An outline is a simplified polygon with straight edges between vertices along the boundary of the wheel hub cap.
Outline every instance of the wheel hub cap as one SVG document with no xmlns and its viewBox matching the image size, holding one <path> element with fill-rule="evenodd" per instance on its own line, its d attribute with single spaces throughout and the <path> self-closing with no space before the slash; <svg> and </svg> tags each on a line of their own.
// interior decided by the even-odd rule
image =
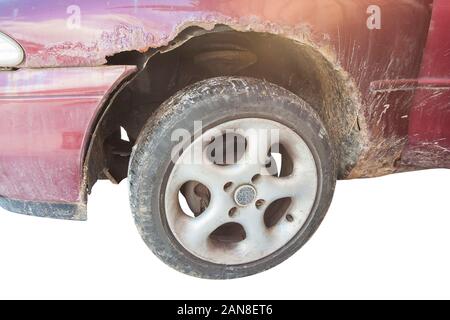
<svg viewBox="0 0 450 320">
<path fill-rule="evenodd" d="M 256 193 L 256 189 L 253 186 L 249 185 L 244 185 L 236 189 L 234 195 L 234 199 L 237 205 L 242 206 L 240 207 L 245 207 L 249 205 L 255 201 L 257 192 Z"/>
<path fill-rule="evenodd" d="M 226 122 L 206 131 L 194 140 L 175 162 L 167 182 L 164 194 L 165 217 L 172 233 L 183 248 L 198 258 L 213 263 L 225 265 L 239 265 L 260 260 L 278 251 L 298 235 L 308 218 L 314 205 L 318 188 L 318 176 L 314 156 L 306 143 L 297 133 L 280 123 L 266 119 L 246 118 Z M 232 153 L 236 160 L 225 164 L 216 164 L 210 157 L 209 143 L 219 136 L 223 132 L 237 132 L 245 141 L 245 149 Z M 272 148 L 275 144 L 271 139 L 273 130 L 278 134 L 278 143 L 286 156 L 281 155 L 279 165 L 273 165 L 275 157 Z M 217 160 L 222 155 L 228 156 L 228 145 L 225 141 L 223 150 L 215 144 Z M 181 195 L 186 195 L 186 209 L 182 208 Z M 286 174 L 281 175 L 283 166 L 289 169 Z M 207 192 L 199 191 L 198 185 L 202 185 Z M 191 215 L 187 209 L 191 209 Z"/>
</svg>

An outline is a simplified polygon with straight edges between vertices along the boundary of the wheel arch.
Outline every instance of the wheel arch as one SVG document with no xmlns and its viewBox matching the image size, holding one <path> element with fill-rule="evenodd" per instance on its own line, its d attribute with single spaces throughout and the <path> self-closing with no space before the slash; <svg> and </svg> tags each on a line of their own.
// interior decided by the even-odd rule
<svg viewBox="0 0 450 320">
<path fill-rule="evenodd" d="M 298 36 L 265 32 L 241 31 L 220 24 L 209 30 L 196 26 L 187 27 L 167 46 L 141 53 L 136 51 L 122 52 L 108 58 L 108 64 L 137 64 L 140 70 L 135 77 L 117 89 L 98 117 L 91 136 L 83 163 L 83 169 L 85 189 L 88 194 L 97 180 L 107 178 L 114 182 L 119 182 L 126 177 L 129 154 L 141 128 L 159 105 L 179 90 L 190 84 L 208 78 L 220 76 L 243 76 L 263 79 L 285 88 L 298 95 L 315 108 L 327 127 L 337 155 L 338 173 L 340 178 L 345 178 L 355 165 L 364 143 L 361 131 L 364 124 L 360 120 L 359 114 L 360 100 L 357 87 L 346 72 L 339 65 L 326 50 Z M 127 131 L 130 142 L 121 139 L 121 129 Z"/>
</svg>

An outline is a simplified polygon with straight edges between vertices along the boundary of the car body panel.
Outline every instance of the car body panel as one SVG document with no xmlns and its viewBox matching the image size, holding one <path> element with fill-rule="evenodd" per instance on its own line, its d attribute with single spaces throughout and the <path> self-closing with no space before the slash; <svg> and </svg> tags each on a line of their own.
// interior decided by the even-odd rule
<svg viewBox="0 0 450 320">
<path fill-rule="evenodd" d="M 15 199 L 31 201 L 66 202 L 82 202 L 82 161 L 94 118 L 113 89 L 136 69 L 131 66 L 113 66 L 109 67 L 85 68 L 24 69 L 0 72 L 0 196 Z"/>
<path fill-rule="evenodd" d="M 450 31 L 450 1 L 444 0 L 437 0 L 434 5 L 435 9 L 433 13 L 430 30 L 424 55 L 420 74 L 418 80 L 418 88 L 411 109 L 410 115 L 409 140 L 402 159 L 406 163 L 420 166 L 425 168 L 450 167 Z"/>
<path fill-rule="evenodd" d="M 371 177 L 421 167 L 421 154 L 410 156 L 407 162 L 399 161 L 410 137 L 429 131 L 418 111 L 410 112 L 412 107 L 420 105 L 420 90 L 416 92 L 421 81 L 428 79 L 432 87 L 444 78 L 438 75 L 418 77 L 427 73 L 427 65 L 448 71 L 448 52 L 437 50 L 434 38 L 445 37 L 445 34 L 429 31 L 432 9 L 435 21 L 444 22 L 437 15 L 449 16 L 446 0 L 198 0 L 80 0 L 74 5 L 72 0 L 50 1 L 19 0 L 15 1 L 0 1 L 0 31 L 14 38 L 24 48 L 26 55 L 19 74 L 31 74 L 27 83 L 31 86 L 41 86 L 46 93 L 32 100 L 32 106 L 27 99 L 0 100 L 0 112 L 10 112 L 0 128 L 0 138 L 6 141 L 17 133 L 20 144 L 11 143 L 0 157 L 0 195 L 13 196 L 19 199 L 42 201 L 82 201 L 83 153 L 88 147 L 93 122 L 99 118 L 102 102 L 125 75 L 132 71 L 123 67 L 106 68 L 107 57 L 125 51 L 136 50 L 143 52 L 156 48 L 177 46 L 176 37 L 192 28 L 212 29 L 217 25 L 225 25 L 234 30 L 267 33 L 290 39 L 302 45 L 309 46 L 321 54 L 345 80 L 348 90 L 352 92 L 349 103 L 357 105 L 358 113 L 354 115 L 354 127 L 358 127 L 365 142 L 358 160 L 350 170 L 347 178 Z M 0 73 L 0 92 L 16 87 L 21 95 L 28 94 L 27 86 L 21 88 L 7 78 L 15 72 Z M 102 94 L 85 94 L 92 89 L 76 80 L 88 75 L 98 76 Z M 381 11 L 381 26 L 370 26 L 371 15 L 378 7 Z M 67 88 L 57 84 L 71 79 L 73 83 Z M 440 115 L 433 115 L 427 120 L 431 126 Z M 76 118 L 78 125 L 73 129 L 67 123 Z M 54 79 L 51 85 L 42 86 L 44 79 Z M 74 100 L 63 98 L 67 89 Z M 115 76 L 105 78 L 104 72 L 113 72 Z M 450 98 L 443 93 L 440 99 L 444 102 Z M 33 72 L 41 73 L 42 77 L 32 77 Z M 19 146 L 27 146 L 25 155 Z M 449 133 L 441 128 L 438 135 Z M 439 125 L 447 128 L 446 119 Z M 29 117 L 30 123 L 18 115 Z M 62 68 L 59 74 L 53 67 Z M 43 118 L 50 124 L 42 125 Z M 37 155 L 41 162 L 32 160 Z M 434 112 L 443 112 L 437 106 Z M 77 76 L 75 70 L 83 70 Z M 45 95 L 59 97 L 49 99 Z M 350 131 L 355 128 L 343 128 Z"/>
</svg>

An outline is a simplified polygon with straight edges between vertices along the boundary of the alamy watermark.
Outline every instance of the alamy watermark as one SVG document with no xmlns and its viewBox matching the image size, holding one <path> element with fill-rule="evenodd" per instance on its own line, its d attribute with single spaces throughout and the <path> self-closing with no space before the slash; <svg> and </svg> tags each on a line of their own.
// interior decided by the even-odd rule
<svg viewBox="0 0 450 320">
<path fill-rule="evenodd" d="M 76 5 L 71 5 L 67 7 L 66 12 L 70 16 L 67 18 L 66 25 L 69 30 L 71 30 L 80 29 L 81 27 L 82 18 L 81 14 L 81 10 L 80 6 Z"/>
<path fill-rule="evenodd" d="M 67 7 L 66 12 L 69 16 L 66 21 L 66 25 L 69 30 L 81 29 L 82 18 L 80 6 L 73 4 Z M 381 29 L 382 25 L 381 16 L 381 10 L 380 6 L 376 5 L 369 5 L 366 12 L 369 16 L 366 23 L 368 30 L 377 30 Z"/>
<path fill-rule="evenodd" d="M 370 30 L 380 30 L 381 28 L 381 8 L 377 5 L 370 5 L 367 9 L 367 14 L 371 15 L 370 16 L 367 20 L 367 28 Z"/>
<path fill-rule="evenodd" d="M 217 128 L 208 129 L 205 132 L 202 121 L 194 121 L 194 133 L 186 129 L 178 129 L 174 130 L 170 138 L 172 142 L 176 143 L 171 152 L 171 158 L 174 163 L 193 164 L 200 165 L 206 162 L 221 165 L 227 165 L 245 162 L 248 164 L 263 164 L 269 167 L 271 164 L 270 153 L 279 153 L 280 143 L 280 130 L 276 129 L 267 129 L 257 128 L 243 129 L 239 128 L 222 130 Z"/>
</svg>

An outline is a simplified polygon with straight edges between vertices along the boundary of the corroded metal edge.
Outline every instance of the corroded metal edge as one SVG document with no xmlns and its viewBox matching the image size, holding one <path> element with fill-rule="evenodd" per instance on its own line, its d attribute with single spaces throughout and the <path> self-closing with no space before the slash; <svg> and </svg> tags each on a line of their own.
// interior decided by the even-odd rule
<svg viewBox="0 0 450 320">
<path fill-rule="evenodd" d="M 0 207 L 8 211 L 15 213 L 31 216 L 64 220 L 83 221 L 87 221 L 87 207 L 85 203 L 70 203 L 48 202 L 28 201 L 6 198 L 0 196 Z"/>
</svg>

